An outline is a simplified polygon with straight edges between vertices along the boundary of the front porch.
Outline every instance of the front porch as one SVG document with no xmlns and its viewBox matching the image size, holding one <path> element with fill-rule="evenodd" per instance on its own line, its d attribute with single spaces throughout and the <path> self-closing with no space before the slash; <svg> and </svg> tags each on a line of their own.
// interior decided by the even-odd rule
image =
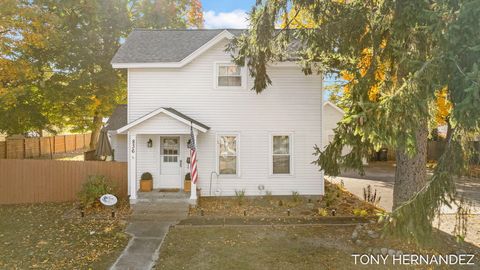
<svg viewBox="0 0 480 270">
<path fill-rule="evenodd" d="M 129 178 L 128 189 L 131 203 L 135 203 L 141 200 L 151 201 L 180 200 L 185 199 L 185 193 L 181 192 L 176 193 L 164 192 L 159 192 L 158 189 L 174 189 L 182 191 L 185 189 L 184 181 L 188 173 L 190 173 L 190 156 L 189 141 L 193 139 L 197 142 L 197 135 L 208 131 L 209 127 L 171 108 L 161 108 L 140 118 L 117 130 L 117 134 L 128 134 L 128 160 Z M 143 173 L 147 173 L 152 174 L 154 191 L 143 194 L 139 192 L 140 183 L 140 179 Z M 191 191 L 189 195 L 189 203 L 196 203 L 197 196 L 196 189 L 196 185 L 191 182 Z"/>
<path fill-rule="evenodd" d="M 196 185 L 190 181 L 186 183 L 186 175 L 190 173 L 190 151 L 187 146 L 191 136 L 186 134 L 170 134 L 166 135 L 158 134 L 132 134 L 130 139 L 134 152 L 130 151 L 131 157 L 129 164 L 129 191 L 131 203 L 146 201 L 156 202 L 160 201 L 188 199 L 190 203 L 195 204 L 197 198 L 196 189 Z M 149 192 L 140 192 L 140 184 L 141 178 L 143 173 L 151 173 L 153 180 L 153 190 Z M 186 185 L 190 185 L 190 192 L 184 192 L 187 190 Z M 195 138 L 197 133 L 194 133 Z M 136 146 L 133 146 L 134 142 Z"/>
<path fill-rule="evenodd" d="M 190 200 L 190 192 L 185 192 L 181 190 L 176 192 L 161 191 L 161 189 L 153 189 L 152 191 L 148 192 L 138 192 L 137 198 L 137 202 L 151 203 L 160 202 L 187 202 L 191 203 Z"/>
</svg>

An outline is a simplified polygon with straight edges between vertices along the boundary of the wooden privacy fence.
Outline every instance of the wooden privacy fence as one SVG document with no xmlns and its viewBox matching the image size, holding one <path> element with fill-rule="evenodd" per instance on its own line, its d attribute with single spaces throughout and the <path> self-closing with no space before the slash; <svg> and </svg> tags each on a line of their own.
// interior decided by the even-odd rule
<svg viewBox="0 0 480 270">
<path fill-rule="evenodd" d="M 438 161 L 438 160 L 444 152 L 446 145 L 446 141 L 442 140 L 443 141 L 433 141 L 429 140 L 427 143 L 427 160 L 432 161 Z M 470 163 L 475 164 L 480 164 L 480 144 L 479 140 L 474 142 L 470 142 L 473 156 Z M 395 161 L 396 157 L 394 148 L 387 148 L 387 160 Z M 372 159 L 373 162 L 377 159 L 375 155 Z"/>
<path fill-rule="evenodd" d="M 0 142 L 0 159 L 16 159 L 33 158 L 52 154 L 67 153 L 86 148 L 90 145 L 90 133 L 86 134 L 79 134 L 63 135 L 48 137 L 17 139 L 7 139 L 6 141 Z"/>
<path fill-rule="evenodd" d="M 445 141 L 428 141 L 427 146 L 427 160 L 433 160 L 437 161 L 441 156 L 443 153 L 445 149 L 446 143 Z"/>
<path fill-rule="evenodd" d="M 103 175 L 113 182 L 116 187 L 120 197 L 126 197 L 127 193 L 127 163 L 123 162 L 79 161 L 37 160 L 4 159 L 0 161 L 0 204 L 36 203 L 45 202 L 56 202 L 73 201 L 77 199 L 77 194 L 81 189 L 82 184 L 85 183 L 89 175 Z"/>
</svg>

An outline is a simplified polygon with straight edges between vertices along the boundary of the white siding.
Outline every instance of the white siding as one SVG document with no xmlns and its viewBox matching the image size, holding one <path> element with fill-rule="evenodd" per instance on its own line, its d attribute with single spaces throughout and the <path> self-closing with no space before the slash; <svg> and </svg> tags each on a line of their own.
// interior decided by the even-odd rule
<svg viewBox="0 0 480 270">
<path fill-rule="evenodd" d="M 330 138 L 334 137 L 334 130 L 337 126 L 337 125 L 343 118 L 344 113 L 340 112 L 339 110 L 328 103 L 325 103 L 323 111 L 323 135 L 322 137 L 323 147 L 326 147 L 330 142 Z M 347 146 L 342 149 L 342 155 L 348 154 L 351 150 L 351 146 Z"/>
<path fill-rule="evenodd" d="M 163 113 L 159 113 L 159 114 L 131 128 L 128 132 L 139 134 L 141 133 L 146 134 L 190 134 L 190 127 L 173 118 Z"/>
<path fill-rule="evenodd" d="M 337 123 L 341 121 L 343 117 L 343 113 L 339 112 L 336 108 L 332 107 L 329 103 L 325 103 L 323 112 L 323 135 L 322 139 L 323 145 L 324 146 L 328 145 L 329 141 L 329 136 L 335 135 L 333 129 L 337 128 Z"/>
<path fill-rule="evenodd" d="M 134 120 L 160 107 L 171 107 L 211 127 L 207 133 L 198 133 L 198 155 L 199 185 L 204 196 L 209 194 L 210 173 L 217 170 L 216 153 L 216 133 L 238 133 L 241 141 L 239 152 L 240 166 L 240 177 L 221 177 L 217 182 L 214 178 L 212 192 L 219 190 L 222 195 L 233 195 L 236 190 L 246 189 L 247 195 L 259 195 L 258 185 L 264 185 L 265 189 L 275 194 L 289 194 L 293 191 L 297 191 L 301 194 L 323 194 L 323 176 L 312 162 L 313 145 L 321 145 L 321 117 L 322 107 L 321 76 L 305 76 L 298 67 L 272 67 L 268 72 L 274 84 L 259 95 L 251 91 L 252 81 L 248 79 L 248 90 L 226 90 L 214 89 L 214 62 L 229 61 L 230 57 L 224 50 L 226 42 L 222 42 L 181 69 L 129 69 L 129 122 Z M 292 133 L 294 137 L 293 176 L 270 176 L 269 152 L 270 133 Z M 138 139 L 138 167 L 147 170 L 147 166 L 158 166 L 157 156 L 142 152 L 143 140 L 141 135 Z M 155 123 L 145 123 L 144 128 L 139 125 L 135 129 L 135 133 L 151 133 L 159 125 L 166 122 L 165 118 Z"/>
<path fill-rule="evenodd" d="M 137 135 L 137 173 L 136 171 L 137 179 L 137 186 L 139 186 L 140 178 L 143 173 L 148 172 L 152 174 L 154 181 L 159 180 L 159 173 L 160 155 L 159 157 L 160 150 L 159 146 L 160 144 L 160 140 L 158 135 Z M 152 139 L 153 145 L 152 149 L 147 147 L 147 140 Z"/>
</svg>

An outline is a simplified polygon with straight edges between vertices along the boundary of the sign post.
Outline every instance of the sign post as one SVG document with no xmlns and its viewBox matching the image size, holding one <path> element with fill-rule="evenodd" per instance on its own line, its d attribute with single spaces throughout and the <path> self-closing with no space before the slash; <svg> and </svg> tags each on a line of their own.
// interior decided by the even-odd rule
<svg viewBox="0 0 480 270">
<path fill-rule="evenodd" d="M 111 207 L 115 206 L 116 205 L 118 201 L 117 197 L 111 194 L 105 194 L 100 197 L 100 202 L 104 205 L 108 207 Z M 112 217 L 113 218 L 115 218 L 115 212 L 112 207 L 112 212 L 111 211 Z"/>
</svg>

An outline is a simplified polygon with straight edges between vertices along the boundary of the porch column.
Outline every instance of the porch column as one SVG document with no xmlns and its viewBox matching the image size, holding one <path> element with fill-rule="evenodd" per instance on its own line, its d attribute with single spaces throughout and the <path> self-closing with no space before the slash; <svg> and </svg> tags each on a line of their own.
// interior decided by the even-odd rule
<svg viewBox="0 0 480 270">
<path fill-rule="evenodd" d="M 137 142 L 137 138 L 136 134 L 130 134 L 129 143 L 129 158 L 128 162 L 129 174 L 128 180 L 129 184 L 129 188 L 130 200 L 136 201 L 137 197 L 137 191 L 136 160 Z"/>
<path fill-rule="evenodd" d="M 191 191 L 190 200 L 197 200 L 197 194 L 196 183 L 193 183 L 193 181 L 191 181 Z M 197 153 L 197 158 L 198 156 L 198 146 L 197 135 L 198 131 L 195 129 L 193 130 L 195 145 Z M 192 160 L 190 163 L 190 174 L 191 172 Z M 197 159 L 197 174 L 198 172 L 198 157 Z M 198 182 L 198 177 L 197 180 Z"/>
</svg>

